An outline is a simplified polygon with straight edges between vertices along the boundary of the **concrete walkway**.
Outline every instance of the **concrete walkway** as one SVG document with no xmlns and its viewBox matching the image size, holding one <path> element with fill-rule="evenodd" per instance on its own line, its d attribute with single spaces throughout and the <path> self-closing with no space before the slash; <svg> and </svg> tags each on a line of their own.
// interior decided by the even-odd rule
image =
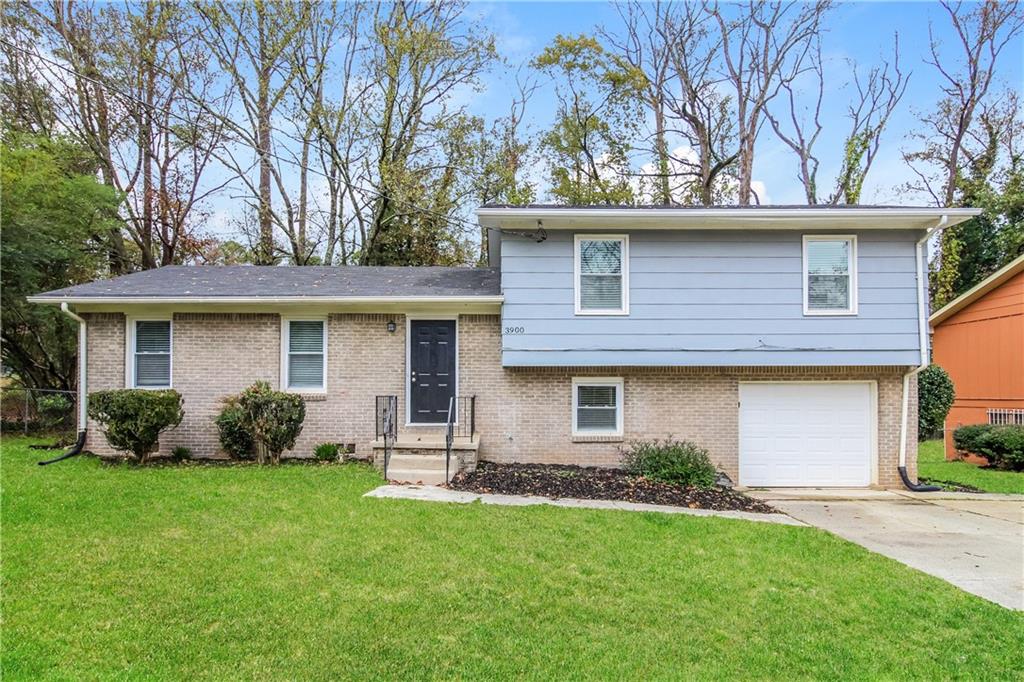
<svg viewBox="0 0 1024 682">
<path fill-rule="evenodd" d="M 368 492 L 364 496 L 371 497 L 468 504 L 478 501 L 484 504 L 515 506 L 548 505 L 560 507 L 683 514 L 697 516 L 710 516 L 787 525 L 804 526 L 802 522 L 784 514 L 763 514 L 739 511 L 722 511 L 616 501 L 563 498 L 555 499 L 546 497 L 487 494 L 458 491 L 432 486 L 402 485 L 384 485 Z"/>
<path fill-rule="evenodd" d="M 1024 610 L 1024 495 L 1010 495 L 955 493 L 913 493 L 906 491 L 810 489 L 747 491 L 748 495 L 760 499 L 795 518 L 947 581 L 966 591 L 1012 609 Z"/>
</svg>

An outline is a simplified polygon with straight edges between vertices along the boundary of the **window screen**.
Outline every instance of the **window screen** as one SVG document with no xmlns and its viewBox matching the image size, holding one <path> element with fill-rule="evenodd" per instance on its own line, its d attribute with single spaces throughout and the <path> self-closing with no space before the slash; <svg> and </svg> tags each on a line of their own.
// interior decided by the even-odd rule
<svg viewBox="0 0 1024 682">
<path fill-rule="evenodd" d="M 624 309 L 623 272 L 623 239 L 580 239 L 579 246 L 580 279 L 579 284 L 579 306 L 581 310 L 599 310 L 620 311 Z"/>
<path fill-rule="evenodd" d="M 590 384 L 580 384 L 575 387 L 576 393 L 576 431 L 582 433 L 617 433 L 619 426 L 619 386 L 615 384 L 604 385 Z"/>
<path fill-rule="evenodd" d="M 850 239 L 837 239 L 833 240 L 813 239 L 806 242 L 807 310 L 822 311 L 846 311 L 852 309 L 851 273 L 850 269 L 852 244 Z"/>
<path fill-rule="evenodd" d="M 158 388 L 171 386 L 171 323 L 168 319 L 161 321 L 136 321 L 134 332 L 135 347 L 134 352 L 134 386 L 143 388 L 149 387 Z"/>
<path fill-rule="evenodd" d="M 289 388 L 324 388 L 324 321 L 288 321 L 288 365 L 287 372 Z"/>
</svg>

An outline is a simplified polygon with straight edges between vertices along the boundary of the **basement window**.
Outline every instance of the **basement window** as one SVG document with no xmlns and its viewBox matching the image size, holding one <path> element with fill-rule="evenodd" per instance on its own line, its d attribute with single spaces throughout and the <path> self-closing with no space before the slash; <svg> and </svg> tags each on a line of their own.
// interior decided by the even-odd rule
<svg viewBox="0 0 1024 682">
<path fill-rule="evenodd" d="M 572 431 L 573 435 L 621 435 L 623 431 L 623 416 L 622 412 L 623 382 L 622 378 L 574 378 L 572 383 L 573 399 L 573 416 Z"/>
</svg>

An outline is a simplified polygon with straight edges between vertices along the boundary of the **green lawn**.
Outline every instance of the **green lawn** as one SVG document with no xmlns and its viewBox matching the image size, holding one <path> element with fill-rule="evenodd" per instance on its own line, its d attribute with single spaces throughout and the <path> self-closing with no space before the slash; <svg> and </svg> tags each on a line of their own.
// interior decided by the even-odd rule
<svg viewBox="0 0 1024 682">
<path fill-rule="evenodd" d="M 984 468 L 962 461 L 945 461 L 943 440 L 931 440 L 919 443 L 918 462 L 919 476 L 928 479 L 968 485 L 986 492 L 1024 494 L 1024 472 L 1001 471 L 996 469 Z"/>
<path fill-rule="evenodd" d="M 742 678 L 1024 677 L 1024 617 L 818 530 L 731 520 L 548 507 L 463 506 L 361 497 L 382 480 L 366 466 L 115 467 L 84 457 L 41 468 L 24 440 L 2 443 L 3 617 L 2 667 L 5 680 L 31 678 L 486 678 Z"/>
</svg>

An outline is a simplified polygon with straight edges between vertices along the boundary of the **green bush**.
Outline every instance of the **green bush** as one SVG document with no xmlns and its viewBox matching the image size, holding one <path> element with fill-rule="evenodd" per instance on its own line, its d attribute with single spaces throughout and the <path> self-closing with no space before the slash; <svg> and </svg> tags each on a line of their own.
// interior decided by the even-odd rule
<svg viewBox="0 0 1024 682">
<path fill-rule="evenodd" d="M 117 389 L 95 392 L 89 396 L 88 415 L 100 424 L 109 444 L 116 450 L 130 454 L 140 463 L 144 463 L 157 446 L 160 432 L 180 424 L 183 417 L 182 396 L 175 390 Z"/>
<path fill-rule="evenodd" d="M 262 464 L 268 461 L 275 464 L 279 462 L 281 453 L 286 449 L 292 448 L 301 431 L 305 415 L 305 403 L 302 397 L 296 394 L 272 390 L 268 383 L 259 381 L 243 391 L 238 398 L 238 404 L 242 411 L 244 425 L 251 434 L 255 448 L 257 461 Z"/>
<path fill-rule="evenodd" d="M 179 462 L 190 459 L 192 454 L 190 448 L 182 446 L 178 446 L 172 449 L 171 458 L 175 461 Z"/>
<path fill-rule="evenodd" d="M 954 384 L 946 371 L 938 365 L 931 364 L 918 374 L 918 436 L 919 440 L 931 439 L 941 434 L 945 419 L 951 409 L 955 396 Z"/>
<path fill-rule="evenodd" d="M 622 455 L 622 464 L 627 473 L 670 483 L 708 488 L 715 484 L 716 471 L 710 460 L 707 450 L 687 441 L 665 440 L 634 441 Z"/>
<path fill-rule="evenodd" d="M 314 456 L 321 461 L 334 461 L 338 459 L 339 453 L 339 446 L 335 443 L 321 443 L 316 446 L 314 450 Z"/>
<path fill-rule="evenodd" d="M 245 413 L 239 405 L 237 397 L 230 397 L 224 401 L 225 406 L 215 420 L 219 433 L 220 444 L 224 451 L 233 459 L 248 459 L 252 457 L 255 449 L 253 437 L 245 418 Z"/>
<path fill-rule="evenodd" d="M 67 420 L 71 413 L 73 405 L 72 401 L 62 394 L 57 393 L 55 394 L 45 394 L 37 399 L 36 404 L 37 412 L 41 421 L 46 429 L 52 429 L 60 425 Z"/>
<path fill-rule="evenodd" d="M 976 454 L 980 436 L 992 427 L 987 424 L 975 424 L 960 427 L 955 430 L 953 434 L 953 440 L 955 448 L 959 451 Z"/>
<path fill-rule="evenodd" d="M 993 466 L 1019 471 L 1024 470 L 1024 426 L 979 424 L 961 427 L 954 431 L 954 444 L 957 450 L 985 456 Z"/>
</svg>

